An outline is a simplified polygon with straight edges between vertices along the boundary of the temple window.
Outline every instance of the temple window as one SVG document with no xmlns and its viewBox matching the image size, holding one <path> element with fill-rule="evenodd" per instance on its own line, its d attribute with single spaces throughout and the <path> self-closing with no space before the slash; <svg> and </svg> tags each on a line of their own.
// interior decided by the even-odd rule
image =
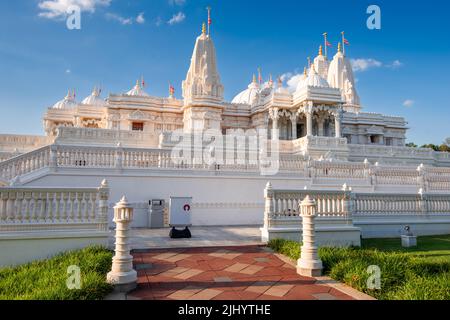
<svg viewBox="0 0 450 320">
<path fill-rule="evenodd" d="M 140 122 L 133 122 L 132 125 L 132 131 L 144 131 L 144 123 Z"/>
<path fill-rule="evenodd" d="M 386 146 L 392 146 L 393 144 L 393 138 L 385 138 L 385 142 Z"/>
</svg>

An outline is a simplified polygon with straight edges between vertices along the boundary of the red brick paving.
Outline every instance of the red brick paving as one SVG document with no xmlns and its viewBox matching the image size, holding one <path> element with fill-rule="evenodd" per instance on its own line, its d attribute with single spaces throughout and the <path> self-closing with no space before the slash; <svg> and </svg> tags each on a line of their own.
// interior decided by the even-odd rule
<svg viewBox="0 0 450 320">
<path fill-rule="evenodd" d="M 211 248 L 162 249 L 133 253 L 135 267 L 138 268 L 138 288 L 129 295 L 133 298 L 148 300 L 263 300 L 315 300 L 319 298 L 331 298 L 339 300 L 348 300 L 353 298 L 344 293 L 323 284 L 317 284 L 315 279 L 299 276 L 294 267 L 280 260 L 275 254 L 268 252 L 266 248 L 258 246 L 249 246 L 245 247 Z"/>
</svg>

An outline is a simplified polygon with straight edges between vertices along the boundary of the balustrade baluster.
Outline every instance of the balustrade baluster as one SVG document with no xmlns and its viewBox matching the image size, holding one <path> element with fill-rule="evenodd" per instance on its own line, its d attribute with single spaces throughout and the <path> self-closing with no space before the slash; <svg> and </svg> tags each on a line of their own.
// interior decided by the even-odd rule
<svg viewBox="0 0 450 320">
<path fill-rule="evenodd" d="M 78 221 L 82 221 L 83 216 L 82 215 L 82 208 L 83 194 L 81 192 L 77 192 L 76 194 L 77 196 L 76 200 L 77 208 L 77 219 Z"/>
</svg>

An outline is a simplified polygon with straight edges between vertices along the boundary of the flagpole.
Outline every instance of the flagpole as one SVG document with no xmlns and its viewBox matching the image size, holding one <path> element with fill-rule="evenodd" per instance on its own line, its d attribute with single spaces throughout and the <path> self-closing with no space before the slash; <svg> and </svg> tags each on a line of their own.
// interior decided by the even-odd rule
<svg viewBox="0 0 450 320">
<path fill-rule="evenodd" d="M 327 52 L 327 46 L 328 48 L 327 43 L 327 33 L 325 33 L 327 32 L 323 33 L 324 38 L 325 52 L 325 57 L 328 57 Z"/>
<path fill-rule="evenodd" d="M 208 15 L 208 36 L 210 36 L 210 31 L 211 21 L 212 23 L 211 18 L 211 7 L 209 6 L 207 7 Z"/>
<path fill-rule="evenodd" d="M 345 41 L 345 35 L 344 31 L 341 32 L 342 36 L 342 40 L 343 50 L 343 54 L 345 57 L 345 44 L 346 46 Z"/>
</svg>

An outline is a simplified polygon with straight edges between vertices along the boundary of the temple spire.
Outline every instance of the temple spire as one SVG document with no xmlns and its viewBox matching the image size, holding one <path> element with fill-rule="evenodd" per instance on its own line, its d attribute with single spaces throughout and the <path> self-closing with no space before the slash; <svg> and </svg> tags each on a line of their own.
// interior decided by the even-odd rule
<svg viewBox="0 0 450 320">
<path fill-rule="evenodd" d="M 342 52 L 341 46 L 341 42 L 339 42 L 338 45 L 338 52 Z"/>
<path fill-rule="evenodd" d="M 320 45 L 319 50 L 319 56 L 322 56 L 323 54 L 323 49 L 322 45 Z"/>
</svg>

